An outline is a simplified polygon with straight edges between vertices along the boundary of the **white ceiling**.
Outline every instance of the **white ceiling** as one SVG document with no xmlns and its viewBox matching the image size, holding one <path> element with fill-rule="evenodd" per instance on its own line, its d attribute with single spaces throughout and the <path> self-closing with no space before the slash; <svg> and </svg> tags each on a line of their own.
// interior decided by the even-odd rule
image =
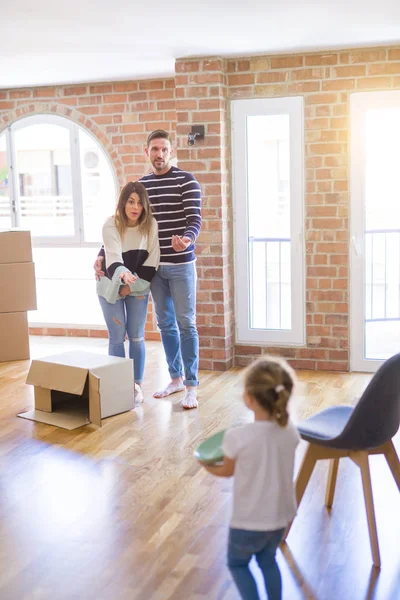
<svg viewBox="0 0 400 600">
<path fill-rule="evenodd" d="M 2 4 L 0 22 L 0 88 L 173 76 L 175 59 L 180 57 L 221 55 L 227 57 L 271 53 L 280 53 L 400 43 L 400 0 L 239 0 L 153 0 L 148 2 L 132 0 L 6 0 Z"/>
</svg>

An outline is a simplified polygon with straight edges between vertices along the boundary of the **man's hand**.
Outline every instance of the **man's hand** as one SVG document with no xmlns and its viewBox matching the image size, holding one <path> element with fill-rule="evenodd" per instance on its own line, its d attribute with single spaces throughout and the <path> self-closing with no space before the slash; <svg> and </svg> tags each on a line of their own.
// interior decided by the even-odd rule
<svg viewBox="0 0 400 600">
<path fill-rule="evenodd" d="M 191 245 L 192 241 L 189 237 L 174 235 L 172 237 L 172 245 L 173 249 L 177 252 L 180 252 L 184 250 L 189 246 Z"/>
<path fill-rule="evenodd" d="M 100 256 L 98 256 L 93 266 L 93 267 L 95 271 L 95 280 L 99 280 L 101 276 L 105 276 L 105 274 L 103 270 L 103 265 L 104 257 Z"/>
</svg>

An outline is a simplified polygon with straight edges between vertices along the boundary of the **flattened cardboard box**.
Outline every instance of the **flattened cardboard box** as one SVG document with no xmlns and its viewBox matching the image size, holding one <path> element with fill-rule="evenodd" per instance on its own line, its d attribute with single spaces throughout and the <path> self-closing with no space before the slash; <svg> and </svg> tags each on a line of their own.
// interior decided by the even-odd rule
<svg viewBox="0 0 400 600">
<path fill-rule="evenodd" d="M 69 429 L 73 429 L 91 423 L 101 426 L 101 419 L 134 409 L 133 374 L 133 360 L 78 351 L 65 353 L 33 360 L 25 383 L 34 385 L 35 408 L 17 416 Z"/>
<path fill-rule="evenodd" d="M 29 262 L 21 263 L 0 264 L 0 283 L 1 287 L 0 296 L 0 313 L 19 312 L 33 310 L 37 310 L 35 276 L 34 263 Z"/>
<path fill-rule="evenodd" d="M 30 355 L 27 312 L 18 312 L 16 313 L 0 313 L 0 362 L 30 359 Z"/>
<path fill-rule="evenodd" d="M 0 230 L 0 264 L 32 262 L 31 235 L 29 231 L 14 229 L 8 230 Z"/>
</svg>

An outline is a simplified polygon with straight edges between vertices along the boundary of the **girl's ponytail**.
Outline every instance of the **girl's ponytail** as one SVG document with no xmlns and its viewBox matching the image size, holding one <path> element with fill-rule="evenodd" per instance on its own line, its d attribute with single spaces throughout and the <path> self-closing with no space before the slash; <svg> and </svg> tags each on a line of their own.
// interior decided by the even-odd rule
<svg viewBox="0 0 400 600">
<path fill-rule="evenodd" d="M 247 369 L 245 373 L 245 388 L 248 394 L 255 398 L 262 408 L 264 408 L 281 427 L 285 427 L 288 423 L 289 415 L 287 409 L 288 402 L 292 393 L 294 382 L 294 373 L 290 366 L 283 360 L 275 357 L 263 356 L 252 363 Z"/>
</svg>

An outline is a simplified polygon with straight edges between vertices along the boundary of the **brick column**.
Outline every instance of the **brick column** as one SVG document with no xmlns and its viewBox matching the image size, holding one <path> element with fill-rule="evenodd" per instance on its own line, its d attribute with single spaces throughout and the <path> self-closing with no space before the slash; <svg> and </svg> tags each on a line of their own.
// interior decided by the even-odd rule
<svg viewBox="0 0 400 600">
<path fill-rule="evenodd" d="M 194 173 L 202 188 L 203 200 L 203 227 L 197 243 L 198 298 L 197 309 L 200 344 L 200 368 L 224 371 L 233 365 L 233 257 L 231 234 L 231 218 L 227 86 L 226 62 L 221 58 L 177 59 L 175 70 L 177 129 L 177 155 L 179 167 Z M 197 140 L 193 146 L 188 146 L 188 135 L 192 125 L 205 125 L 205 140 Z"/>
</svg>

